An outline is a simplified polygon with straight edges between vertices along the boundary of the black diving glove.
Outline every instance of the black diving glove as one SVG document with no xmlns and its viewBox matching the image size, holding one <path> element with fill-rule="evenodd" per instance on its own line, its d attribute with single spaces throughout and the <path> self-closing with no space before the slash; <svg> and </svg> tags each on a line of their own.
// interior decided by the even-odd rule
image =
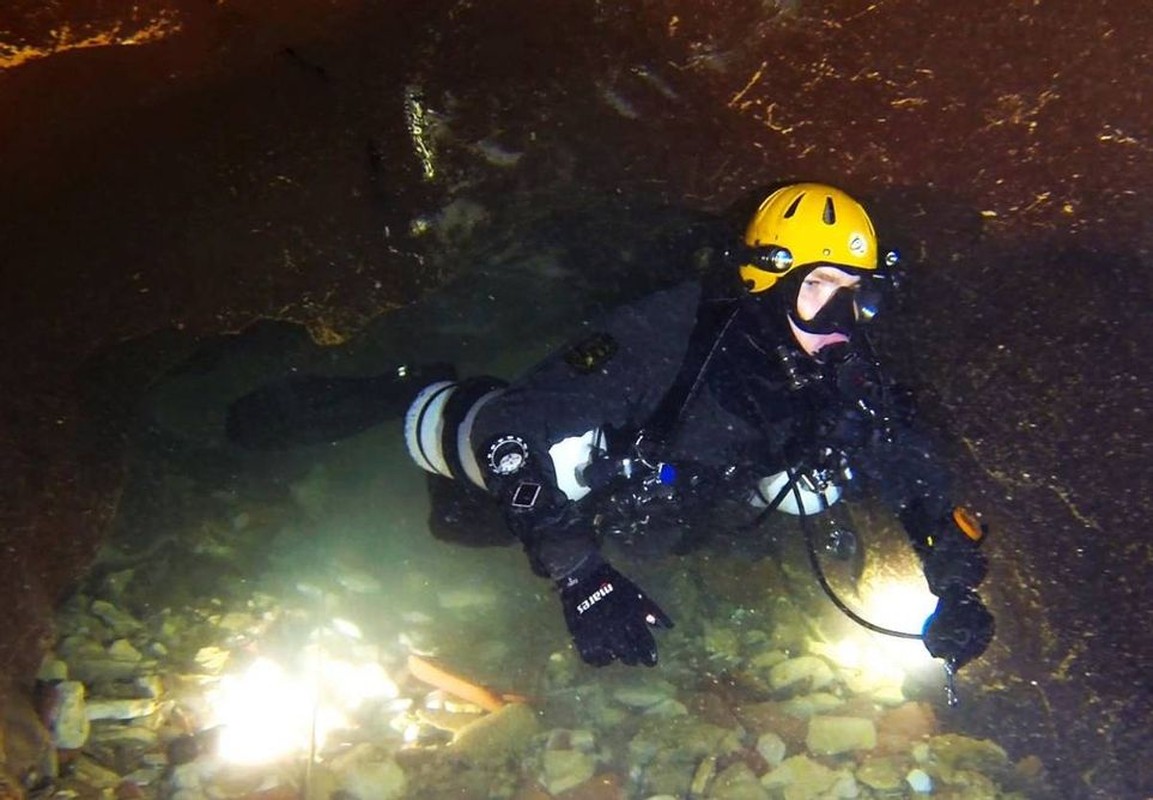
<svg viewBox="0 0 1153 800">
<path fill-rule="evenodd" d="M 931 592 L 939 597 L 958 591 L 974 590 L 983 582 L 988 570 L 988 561 L 981 547 L 987 534 L 987 527 L 980 524 L 964 507 L 957 507 L 936 520 L 931 519 L 920 505 L 914 505 L 902 514 L 902 520 L 921 558 L 924 574 Z"/>
<path fill-rule="evenodd" d="M 981 541 L 972 539 L 955 526 L 950 526 L 935 537 L 930 548 L 923 561 L 923 571 L 932 594 L 942 597 L 952 592 L 976 589 L 983 581 L 988 570 L 987 558 L 980 548 Z"/>
<path fill-rule="evenodd" d="M 649 627 L 672 628 L 674 623 L 647 595 L 594 552 L 589 555 L 572 573 L 558 581 L 566 623 L 582 659 L 593 666 L 605 666 L 617 658 L 624 664 L 654 666 L 657 662 L 657 646 Z"/>
<path fill-rule="evenodd" d="M 923 633 L 924 645 L 933 657 L 943 659 L 954 671 L 984 653 L 995 634 L 995 620 L 976 593 L 970 589 L 956 589 L 941 596 L 934 612 L 927 621 Z"/>
</svg>

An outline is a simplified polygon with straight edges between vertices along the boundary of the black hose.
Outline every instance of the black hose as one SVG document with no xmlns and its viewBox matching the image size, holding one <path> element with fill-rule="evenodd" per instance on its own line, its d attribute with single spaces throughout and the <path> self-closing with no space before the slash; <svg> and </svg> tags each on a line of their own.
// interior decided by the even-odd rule
<svg viewBox="0 0 1153 800">
<path fill-rule="evenodd" d="M 874 623 L 864 618 L 846 604 L 836 593 L 828 581 L 820 562 L 815 540 L 817 535 L 805 511 L 795 473 L 789 470 L 788 475 L 788 485 L 793 492 L 802 528 L 804 532 L 806 545 L 812 570 L 819 584 L 827 596 L 839 610 L 857 624 L 873 632 L 897 638 L 917 640 L 923 640 L 923 634 L 895 630 Z"/>
</svg>

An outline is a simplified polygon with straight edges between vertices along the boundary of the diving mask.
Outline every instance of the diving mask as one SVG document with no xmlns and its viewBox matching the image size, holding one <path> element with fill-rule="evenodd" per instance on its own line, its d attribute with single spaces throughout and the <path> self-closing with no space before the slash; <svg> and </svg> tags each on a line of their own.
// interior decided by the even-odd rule
<svg viewBox="0 0 1153 800">
<path fill-rule="evenodd" d="M 794 307 L 789 312 L 788 317 L 796 327 L 808 333 L 819 335 L 838 333 L 849 336 L 857 324 L 868 324 L 879 314 L 882 306 L 884 277 L 873 274 L 860 275 L 860 281 L 853 286 L 838 288 L 811 319 L 805 320 L 800 318 Z"/>
</svg>

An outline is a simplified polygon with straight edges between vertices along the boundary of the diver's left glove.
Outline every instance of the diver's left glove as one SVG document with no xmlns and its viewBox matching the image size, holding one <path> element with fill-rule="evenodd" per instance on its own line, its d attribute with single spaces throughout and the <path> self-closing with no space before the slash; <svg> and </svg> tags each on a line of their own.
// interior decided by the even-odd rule
<svg viewBox="0 0 1153 800">
<path fill-rule="evenodd" d="M 967 510 L 958 507 L 939 528 L 936 534 L 927 545 L 927 551 L 923 557 L 923 569 L 930 590 L 940 598 L 952 593 L 975 590 L 983 581 L 988 571 L 988 559 L 981 548 L 988 530 L 978 523 Z"/>
<path fill-rule="evenodd" d="M 574 571 L 557 582 L 567 625 L 582 659 L 593 666 L 604 666 L 618 659 L 624 664 L 654 666 L 658 659 L 656 642 L 650 628 L 672 628 L 673 622 L 660 607 L 633 583 L 604 561 L 598 553 L 592 551 Z"/>
<path fill-rule="evenodd" d="M 927 621 L 923 633 L 924 645 L 933 657 L 943 659 L 954 671 L 984 653 L 995 634 L 995 620 L 976 593 L 970 589 L 956 588 L 940 596 L 936 609 Z"/>
</svg>

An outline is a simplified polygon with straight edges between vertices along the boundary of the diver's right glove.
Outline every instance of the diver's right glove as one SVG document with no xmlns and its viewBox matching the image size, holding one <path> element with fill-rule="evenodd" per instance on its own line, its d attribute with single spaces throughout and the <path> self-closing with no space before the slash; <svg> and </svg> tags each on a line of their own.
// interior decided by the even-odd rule
<svg viewBox="0 0 1153 800">
<path fill-rule="evenodd" d="M 598 553 L 592 551 L 576 569 L 558 582 L 566 623 L 582 659 L 593 666 L 605 666 L 618 658 L 624 664 L 654 666 L 657 662 L 657 646 L 649 627 L 672 628 L 674 623 L 646 594 L 602 559 Z"/>
<path fill-rule="evenodd" d="M 976 593 L 970 589 L 954 589 L 941 596 L 934 612 L 927 621 L 923 633 L 924 645 L 933 657 L 943 659 L 954 671 L 984 653 L 993 638 L 995 630 L 995 620 Z"/>
</svg>

